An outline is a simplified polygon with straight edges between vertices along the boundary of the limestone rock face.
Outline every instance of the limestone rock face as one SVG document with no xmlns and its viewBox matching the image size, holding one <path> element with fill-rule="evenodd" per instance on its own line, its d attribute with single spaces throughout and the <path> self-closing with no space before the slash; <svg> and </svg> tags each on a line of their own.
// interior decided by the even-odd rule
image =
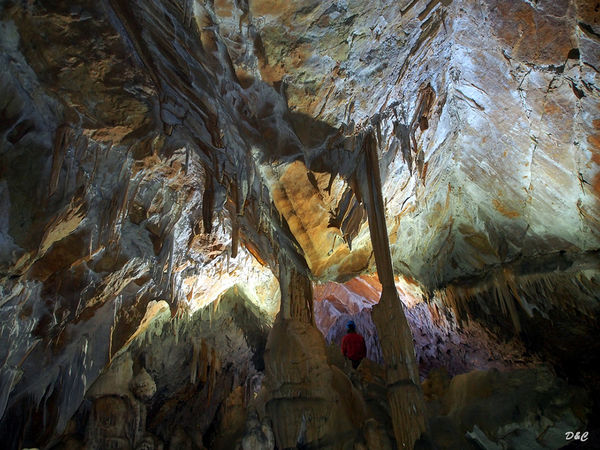
<svg viewBox="0 0 600 450">
<path fill-rule="evenodd" d="M 236 446 L 244 435 L 249 403 L 261 386 L 262 373 L 257 371 L 256 366 L 262 369 L 263 353 L 269 326 L 269 317 L 256 309 L 252 309 L 248 300 L 231 292 L 222 298 L 218 306 L 199 310 L 190 318 L 185 317 L 172 321 L 167 307 L 161 309 L 132 341 L 126 349 L 120 352 L 87 392 L 86 398 L 67 427 L 66 435 L 60 440 L 75 442 L 83 448 L 110 448 L 112 442 L 120 448 L 199 448 L 230 449 Z"/>
<path fill-rule="evenodd" d="M 483 2 L 334 2 L 253 2 L 249 12 L 255 16 L 262 48 L 259 68 L 264 79 L 284 88 L 289 106 L 295 113 L 319 118 L 332 126 L 363 124 L 378 113 L 387 217 L 391 225 L 394 256 L 398 269 L 431 286 L 443 285 L 467 274 L 473 275 L 512 262 L 528 261 L 563 250 L 571 261 L 586 261 L 586 252 L 598 248 L 598 193 L 593 186 L 597 173 L 595 138 L 598 123 L 597 58 L 598 42 L 591 33 L 599 20 L 590 18 L 587 2 L 517 2 L 492 0 Z M 520 266 L 509 268 L 520 273 Z"/>
<path fill-rule="evenodd" d="M 139 399 L 143 401 L 147 401 L 151 399 L 156 392 L 156 384 L 152 378 L 143 367 L 138 374 L 132 379 L 131 384 L 131 389 L 134 395 Z"/>
<path fill-rule="evenodd" d="M 441 402 L 442 410 L 440 416 L 434 413 L 430 423 L 435 444 L 440 448 L 551 448 L 564 446 L 565 432 L 580 428 L 581 418 L 589 404 L 583 392 L 565 385 L 563 381 L 555 378 L 547 368 L 540 368 L 500 372 L 493 370 L 485 372 L 476 371 L 456 376 L 439 392 L 443 393 L 430 405 L 435 409 L 435 402 Z M 458 432 L 447 432 L 458 424 Z"/>
<path fill-rule="evenodd" d="M 237 436 L 270 444 L 269 430 L 244 429 L 241 417 L 227 415 L 211 402 L 229 399 L 234 386 L 258 384 L 263 368 L 271 374 L 272 412 L 297 398 L 281 381 L 294 375 L 306 380 L 321 372 L 326 383 L 309 386 L 320 395 L 309 407 L 324 428 L 296 409 L 286 427 L 273 423 L 274 439 L 287 445 L 329 438 L 332 429 L 352 430 L 357 419 L 336 403 L 349 392 L 343 377 L 329 366 L 315 328 L 291 329 L 291 337 L 305 336 L 318 347 L 311 366 L 293 358 L 272 336 L 270 364 L 261 359 L 268 325 L 278 311 L 288 266 L 308 281 L 340 283 L 376 272 L 364 194 L 364 137 L 371 136 L 381 174 L 383 206 L 377 209 L 386 227 L 396 281 L 416 285 L 415 317 L 422 321 L 428 313 L 437 326 L 414 335 L 426 364 L 438 357 L 446 365 L 461 360 L 460 372 L 483 365 L 481 354 L 466 347 L 471 337 L 479 341 L 477 348 L 499 348 L 507 340 L 552 364 L 560 375 L 589 388 L 599 405 L 598 341 L 587 338 L 598 330 L 600 221 L 600 27 L 597 2 L 582 0 L 421 0 L 177 1 L 173 0 L 29 1 L 0 1 L 0 423 L 0 435 L 6 448 L 47 447 L 59 441 L 83 442 L 87 435 L 99 448 L 168 445 L 184 448 L 218 442 L 217 425 L 205 436 L 216 416 L 235 424 Z M 318 324 L 333 328 L 343 315 L 365 314 L 372 300 L 341 305 L 333 290 Z M 172 412 L 183 398 L 205 412 L 196 428 L 181 424 Z M 130 381 L 144 369 L 156 383 L 156 393 L 140 393 L 143 402 L 130 392 Z M 253 370 L 214 369 L 231 354 L 230 363 L 251 359 Z M 218 311 L 215 299 L 243 298 L 243 306 Z M 431 337 L 466 339 L 427 348 Z M 211 320 L 230 330 L 230 349 Z M 190 386 L 205 383 L 197 396 L 182 387 L 189 374 Z M 138 427 L 146 413 L 154 418 L 149 431 Z M 80 420 L 106 432 L 88 435 Z M 441 357 L 437 349 L 461 352 L 459 358 Z M 177 345 L 179 325 L 185 328 L 185 345 Z M 324 417 L 322 402 L 340 414 Z M 166 332 L 152 334 L 157 316 Z M 372 295 L 357 288 L 351 295 L 365 299 Z M 357 445 L 368 445 L 363 431 Z M 167 432 L 156 425 L 165 417 Z M 573 356 L 585 344 L 587 354 Z M 493 441 L 490 429 L 478 428 Z M 490 333 L 499 339 L 488 347 Z"/>
</svg>

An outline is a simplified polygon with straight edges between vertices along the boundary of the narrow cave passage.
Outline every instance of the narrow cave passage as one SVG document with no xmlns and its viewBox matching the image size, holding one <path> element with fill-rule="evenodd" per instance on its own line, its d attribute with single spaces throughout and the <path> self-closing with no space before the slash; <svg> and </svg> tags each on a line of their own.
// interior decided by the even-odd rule
<svg viewBox="0 0 600 450">
<path fill-rule="evenodd" d="M 317 449 L 445 449 L 598 448 L 600 440 L 599 314 L 600 304 L 600 10 L 597 0 L 377 0 L 274 1 L 270 0 L 3 0 L 0 6 L 0 287 L 0 447 L 10 449 L 252 450 Z M 340 348 L 350 319 L 366 343 L 366 356 L 355 369 Z"/>
</svg>

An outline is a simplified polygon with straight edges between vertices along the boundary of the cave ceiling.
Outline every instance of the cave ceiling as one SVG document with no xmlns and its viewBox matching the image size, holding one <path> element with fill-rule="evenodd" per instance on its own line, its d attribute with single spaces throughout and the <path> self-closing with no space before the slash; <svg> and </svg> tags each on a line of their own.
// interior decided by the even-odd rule
<svg viewBox="0 0 600 450">
<path fill-rule="evenodd" d="M 310 276 L 314 282 L 341 281 L 376 272 L 361 185 L 365 176 L 363 144 L 367 132 L 377 138 L 385 212 L 395 272 L 420 288 L 424 295 L 501 284 L 515 294 L 521 280 L 567 275 L 588 297 L 597 299 L 600 237 L 600 20 L 597 1 L 430 0 L 376 1 L 190 0 L 0 1 L 0 278 L 2 282 L 2 338 L 12 343 L 0 355 L 3 361 L 0 412 L 31 395 L 39 401 L 66 368 L 77 367 L 81 375 L 59 394 L 59 429 L 75 410 L 86 385 L 130 338 L 153 300 L 167 300 L 173 315 L 205 306 L 234 284 L 272 316 L 278 311 L 278 278 L 287 265 Z M 49 369 L 41 378 L 29 375 L 40 363 Z"/>
<path fill-rule="evenodd" d="M 19 87 L 38 94 L 26 99 L 32 115 L 37 113 L 55 142 L 48 193 L 53 195 L 61 182 L 60 145 L 67 148 L 75 137 L 107 150 L 128 151 L 129 177 L 156 164 L 143 152 L 186 153 L 182 171 L 164 174 L 184 205 L 195 202 L 189 197 L 210 191 L 202 203 L 205 215 L 226 209 L 234 219 L 228 226 L 241 232 L 242 245 L 248 242 L 260 259 L 277 265 L 278 247 L 302 254 L 316 280 L 340 279 L 374 269 L 365 215 L 354 181 L 362 170 L 359 152 L 362 131 L 376 127 L 382 165 L 383 189 L 395 269 L 431 288 L 503 267 L 527 272 L 540 256 L 563 255 L 566 264 L 588 264 L 599 243 L 598 226 L 598 21 L 593 2 L 489 2 L 274 2 L 104 2 L 96 5 L 36 2 L 4 6 L 4 44 L 8 67 L 6 89 Z M 11 145 L 17 145 L 32 128 L 32 119 L 13 118 Z M 199 173 L 188 170 L 198 163 Z"/>
</svg>

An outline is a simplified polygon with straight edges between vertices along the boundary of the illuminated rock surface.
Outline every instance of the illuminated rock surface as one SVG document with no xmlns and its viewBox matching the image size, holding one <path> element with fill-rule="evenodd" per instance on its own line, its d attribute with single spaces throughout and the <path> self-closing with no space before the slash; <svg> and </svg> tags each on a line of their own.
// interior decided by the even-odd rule
<svg viewBox="0 0 600 450">
<path fill-rule="evenodd" d="M 432 442 L 442 448 L 524 446 L 559 447 L 570 427 L 598 432 L 600 381 L 597 373 L 600 285 L 600 16 L 598 1 L 450 0 L 354 1 L 198 0 L 4 1 L 0 3 L 0 432 L 5 448 L 277 448 L 296 447 L 394 448 L 400 413 L 387 403 L 396 363 L 384 358 L 389 345 L 406 352 L 401 364 L 412 367 L 410 337 L 379 340 L 379 336 L 402 336 L 401 316 L 370 314 L 380 300 L 375 261 L 390 244 L 391 264 L 378 268 L 381 281 L 392 272 L 412 336 L 426 400 L 430 432 L 416 446 Z M 350 316 L 367 337 L 370 358 L 355 372 L 345 365 L 336 345 Z M 381 175 L 383 206 L 370 209 L 365 142 L 372 142 Z M 385 303 L 402 312 L 393 290 L 388 289 Z M 517 415 L 508 414 L 517 398 L 528 399 Z M 439 375 L 442 367 L 455 379 Z"/>
</svg>

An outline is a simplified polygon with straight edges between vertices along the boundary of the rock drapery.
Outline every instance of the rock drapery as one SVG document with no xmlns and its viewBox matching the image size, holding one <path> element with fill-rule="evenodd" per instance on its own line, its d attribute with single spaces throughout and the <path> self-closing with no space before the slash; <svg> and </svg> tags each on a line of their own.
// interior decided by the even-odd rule
<svg viewBox="0 0 600 450">
<path fill-rule="evenodd" d="M 182 317 L 173 322 L 166 302 L 151 304 L 146 319 L 146 325 L 133 339 L 128 348 L 116 355 L 108 370 L 103 373 L 88 390 L 84 401 L 67 427 L 67 436 L 62 439 L 75 448 L 158 448 L 162 445 L 183 448 L 232 448 L 234 442 L 243 435 L 245 423 L 245 407 L 259 388 L 264 364 L 262 356 L 271 319 L 250 303 L 241 292 L 231 289 L 222 298 L 218 304 L 203 308 L 190 317 Z"/>
<path fill-rule="evenodd" d="M 476 370 L 488 370 L 493 368 L 501 370 L 534 367 L 541 362 L 534 354 L 528 354 L 522 342 L 516 337 L 506 340 L 474 321 L 468 324 L 459 322 L 448 310 L 445 315 L 433 304 L 427 304 L 422 298 L 422 292 L 418 286 L 398 280 L 396 285 L 415 344 L 415 354 L 421 379 L 427 377 L 430 371 L 442 368 L 451 376 Z M 315 316 L 317 325 L 326 338 L 327 342 L 339 350 L 342 339 L 346 332 L 346 324 L 351 318 L 356 324 L 357 330 L 367 341 L 367 356 L 370 360 L 382 364 L 383 360 L 378 334 L 371 315 L 372 308 L 381 298 L 381 286 L 375 277 L 362 276 L 343 283 L 329 282 L 315 286 Z"/>
<path fill-rule="evenodd" d="M 296 362 L 282 348 L 286 329 L 307 336 L 316 349 L 314 371 L 325 373 L 335 393 L 316 383 L 310 388 L 331 405 L 354 389 L 331 364 L 316 329 L 310 282 L 342 281 L 378 270 L 389 297 L 397 298 L 377 259 L 392 248 L 386 271 L 419 286 L 423 304 L 466 330 L 472 324 L 517 343 L 552 365 L 558 374 L 589 389 L 598 404 L 598 342 L 588 340 L 598 327 L 600 220 L 599 184 L 600 120 L 600 28 L 597 2 L 583 0 L 353 1 L 194 0 L 12 1 L 0 1 L 0 352 L 0 433 L 9 448 L 44 446 L 68 432 L 95 380 L 112 370 L 145 329 L 154 310 L 165 301 L 174 322 L 207 307 L 233 289 L 272 318 L 278 311 L 281 290 L 283 321 L 274 326 L 269 347 L 288 362 L 282 378 Z M 243 430 L 237 380 L 220 393 L 231 411 L 207 415 L 206 431 L 215 446 L 226 423 Z M 381 170 L 381 217 L 373 219 L 364 187 L 364 139 L 379 143 L 370 156 Z M 303 422 L 306 442 L 334 437 L 300 412 L 289 426 L 273 423 L 276 439 L 295 446 Z M 93 408 L 91 418 L 100 420 L 109 409 L 122 418 L 144 402 L 131 391 L 118 388 Z M 272 442 L 269 423 L 258 404 L 256 418 L 247 421 L 246 442 Z M 407 329 L 387 316 L 376 320 L 379 329 L 402 330 L 405 355 L 412 351 Z M 340 439 L 363 441 L 387 422 L 382 419 Z M 172 431 L 173 442 L 201 443 L 185 429 Z M 361 421 L 338 407 L 341 430 Z M 372 245 L 368 229 L 377 223 L 379 239 Z M 120 445 L 125 430 L 110 429 Z M 276 393 L 279 372 L 273 371 L 271 386 Z M 301 379 L 311 378 L 309 369 L 297 373 Z M 155 381 L 158 369 L 144 368 Z M 202 361 L 213 357 L 198 349 Z M 496 432 L 478 427 L 490 438 Z"/>
</svg>

